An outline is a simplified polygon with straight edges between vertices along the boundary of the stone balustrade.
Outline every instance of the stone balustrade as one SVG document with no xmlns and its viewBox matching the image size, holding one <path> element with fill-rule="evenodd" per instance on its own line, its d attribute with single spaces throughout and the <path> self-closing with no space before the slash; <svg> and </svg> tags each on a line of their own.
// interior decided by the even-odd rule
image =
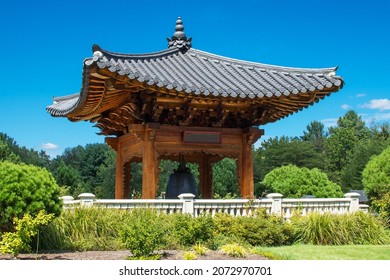
<svg viewBox="0 0 390 280">
<path fill-rule="evenodd" d="M 196 217 L 204 213 L 208 213 L 213 216 L 217 213 L 226 213 L 235 216 L 250 216 L 255 210 L 260 208 L 265 209 L 267 213 L 281 215 L 286 219 L 290 219 L 294 213 L 305 215 L 311 212 L 340 214 L 361 211 L 368 212 L 368 206 L 363 204 L 359 204 L 359 193 L 346 193 L 343 198 L 308 198 L 292 199 L 288 198 L 284 199 L 282 195 L 278 193 L 267 194 L 266 198 L 250 200 L 248 199 L 195 199 L 193 194 L 181 194 L 178 199 L 95 199 L 95 195 L 88 193 L 82 193 L 76 201 L 72 197 L 66 196 L 62 198 L 65 209 L 73 208 L 78 206 L 85 207 L 95 207 L 119 209 L 150 208 L 158 210 L 168 214 L 177 213 L 185 213 Z"/>
</svg>

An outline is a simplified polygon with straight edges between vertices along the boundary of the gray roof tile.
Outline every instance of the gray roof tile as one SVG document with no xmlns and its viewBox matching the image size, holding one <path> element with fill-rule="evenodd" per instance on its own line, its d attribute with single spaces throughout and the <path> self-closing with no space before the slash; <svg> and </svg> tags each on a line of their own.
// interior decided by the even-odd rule
<svg viewBox="0 0 390 280">
<path fill-rule="evenodd" d="M 54 116 L 65 116 L 76 111 L 83 105 L 82 100 L 86 98 L 89 78 L 88 76 L 91 69 L 107 69 L 111 72 L 123 76 L 127 76 L 129 80 L 137 80 L 147 86 L 155 86 L 161 89 L 174 90 L 188 95 L 207 96 L 211 95 L 225 98 L 260 99 L 302 94 L 315 91 L 337 91 L 343 84 L 342 78 L 335 75 L 337 68 L 324 68 L 312 69 L 285 67 L 263 64 L 224 57 L 191 48 L 185 50 L 173 47 L 159 52 L 144 54 L 122 54 L 106 51 L 94 46 L 95 52 L 93 58 L 85 60 L 83 72 L 83 86 L 80 94 L 55 99 L 54 104 L 47 107 L 47 111 Z"/>
</svg>

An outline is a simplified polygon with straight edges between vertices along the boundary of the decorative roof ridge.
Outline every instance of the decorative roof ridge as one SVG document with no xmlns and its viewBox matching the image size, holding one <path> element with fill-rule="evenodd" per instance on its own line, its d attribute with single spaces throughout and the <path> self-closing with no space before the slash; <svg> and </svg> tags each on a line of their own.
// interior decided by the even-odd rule
<svg viewBox="0 0 390 280">
<path fill-rule="evenodd" d="M 253 67 L 263 68 L 271 70 L 291 72 L 303 72 L 308 73 L 306 72 L 317 73 L 336 73 L 338 66 L 333 67 L 319 68 L 305 68 L 295 67 L 281 66 L 250 61 L 240 59 L 232 58 L 220 55 L 215 54 L 197 49 L 191 48 L 191 52 L 205 57 L 229 63 L 235 63 L 246 66 Z"/>
<path fill-rule="evenodd" d="M 134 54 L 128 53 L 123 53 L 113 52 L 102 49 L 99 45 L 95 44 L 92 47 L 92 49 L 94 56 L 100 57 L 104 55 L 104 56 L 120 58 L 125 59 L 133 58 L 140 59 L 145 59 L 156 58 L 176 53 L 180 50 L 171 48 L 170 50 L 170 48 L 155 52 L 145 53 Z"/>
<path fill-rule="evenodd" d="M 184 28 L 183 23 L 180 16 L 177 20 L 176 22 L 175 31 L 172 37 L 171 38 L 167 38 L 168 44 L 168 48 L 177 48 L 181 50 L 182 51 L 186 51 L 192 47 L 192 39 L 191 37 L 187 38 L 186 34 L 184 32 Z"/>
</svg>

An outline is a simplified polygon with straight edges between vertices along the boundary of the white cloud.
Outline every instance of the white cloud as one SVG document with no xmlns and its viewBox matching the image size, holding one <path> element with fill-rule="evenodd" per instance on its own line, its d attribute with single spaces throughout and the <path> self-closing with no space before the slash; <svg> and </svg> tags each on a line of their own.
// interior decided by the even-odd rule
<svg viewBox="0 0 390 280">
<path fill-rule="evenodd" d="M 45 143 L 41 145 L 41 148 L 45 150 L 55 150 L 59 148 L 59 146 L 55 144 L 51 143 Z"/>
<path fill-rule="evenodd" d="M 378 109 L 381 111 L 385 110 L 389 110 L 390 108 L 390 100 L 388 99 L 375 99 L 371 100 L 367 103 L 364 104 L 360 107 L 365 108 L 374 109 Z"/>
<path fill-rule="evenodd" d="M 336 126 L 337 124 L 338 118 L 327 118 L 329 119 L 324 119 L 320 121 L 323 123 L 325 127 L 330 128 L 328 127 Z"/>
<path fill-rule="evenodd" d="M 341 104 L 341 108 L 345 110 L 347 110 L 351 108 L 351 106 L 347 104 L 343 104 L 342 106 Z"/>
<path fill-rule="evenodd" d="M 361 98 L 366 96 L 368 94 L 361 93 L 359 94 L 358 95 L 357 93 L 356 98 Z"/>
<path fill-rule="evenodd" d="M 389 121 L 390 119 L 390 113 L 377 113 L 375 114 L 369 115 L 363 118 L 367 123 L 374 122 Z"/>
</svg>

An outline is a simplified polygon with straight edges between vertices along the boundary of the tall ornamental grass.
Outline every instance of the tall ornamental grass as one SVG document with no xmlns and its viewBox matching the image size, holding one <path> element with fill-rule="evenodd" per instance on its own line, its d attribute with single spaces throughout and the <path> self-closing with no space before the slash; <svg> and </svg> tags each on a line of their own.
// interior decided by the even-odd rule
<svg viewBox="0 0 390 280">
<path fill-rule="evenodd" d="M 112 209 L 105 209 L 92 207 L 90 208 L 77 208 L 65 211 L 49 225 L 42 230 L 39 242 L 39 248 L 49 250 L 76 250 L 80 251 L 93 250 L 115 250 L 124 249 L 124 245 L 120 241 L 119 228 L 129 222 L 129 212 Z"/>
<path fill-rule="evenodd" d="M 341 215 L 312 213 L 306 216 L 294 216 L 291 222 L 285 221 L 280 217 L 257 211 L 254 215 L 247 217 L 234 217 L 227 214 L 218 214 L 212 218 L 209 214 L 195 218 L 188 215 L 178 214 L 163 214 L 150 209 L 121 210 L 92 207 L 66 210 L 40 231 L 39 240 L 39 250 L 71 250 L 75 251 L 96 250 L 119 250 L 128 249 L 137 255 L 150 255 L 160 249 L 187 249 L 196 244 L 201 243 L 214 250 L 220 249 L 223 245 L 235 243 L 247 246 L 278 246 L 298 243 L 319 245 L 390 244 L 389 233 L 378 218 L 362 212 Z M 150 237 L 158 243 L 151 244 L 145 243 Z M 36 239 L 32 244 L 37 244 Z"/>
<path fill-rule="evenodd" d="M 321 245 L 365 245 L 369 244 L 374 245 L 388 244 L 390 241 L 389 235 L 381 221 L 372 215 L 358 211 L 357 213 L 337 215 L 327 213 L 321 214 L 313 212 L 306 216 L 293 217 L 292 222 L 294 230 L 295 241 L 306 244 Z"/>
</svg>

